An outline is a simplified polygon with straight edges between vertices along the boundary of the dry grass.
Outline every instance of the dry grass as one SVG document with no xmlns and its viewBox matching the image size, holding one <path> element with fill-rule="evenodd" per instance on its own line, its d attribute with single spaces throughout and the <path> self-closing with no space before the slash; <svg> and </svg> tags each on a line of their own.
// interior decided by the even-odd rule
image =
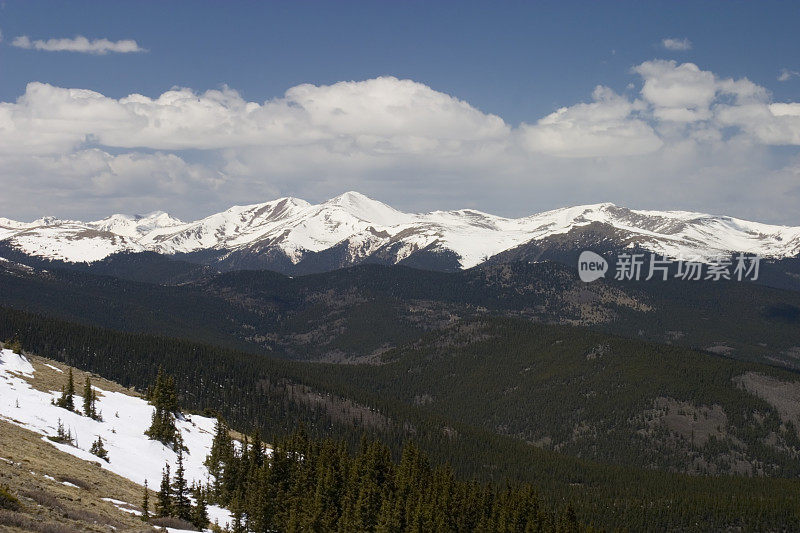
<svg viewBox="0 0 800 533">
<path fill-rule="evenodd" d="M 112 498 L 128 502 L 135 508 L 142 498 L 142 488 L 130 481 L 105 470 L 95 463 L 86 462 L 62 452 L 46 442 L 37 434 L 4 421 L 0 421 L 0 456 L 6 460 L 0 460 L 0 485 L 7 485 L 11 493 L 18 497 L 22 505 L 20 512 L 0 510 L 0 530 L 56 532 L 75 531 L 110 531 L 112 526 L 119 531 L 153 531 L 152 527 L 144 524 L 137 518 L 116 508 L 113 504 L 101 498 Z M 81 487 L 71 487 L 63 484 L 59 479 L 71 482 L 80 481 Z M 49 479 L 44 476 L 48 475 L 56 479 Z"/>
<path fill-rule="evenodd" d="M 70 367 L 62 363 L 49 359 L 31 354 L 25 352 L 25 355 L 34 367 L 34 379 L 26 378 L 34 389 L 45 392 L 60 391 L 67 381 L 67 374 Z M 82 393 L 84 381 L 86 376 L 90 378 L 92 385 L 106 391 L 118 392 L 138 397 L 142 396 L 136 391 L 125 387 L 94 374 L 77 369 L 73 367 L 73 378 L 78 396 Z M 50 367 L 55 367 L 61 370 L 60 372 Z"/>
<path fill-rule="evenodd" d="M 154 526 L 165 527 L 183 530 L 195 531 L 197 530 L 192 523 L 186 521 L 179 518 L 173 517 L 159 517 L 151 520 L 151 522 Z"/>
</svg>

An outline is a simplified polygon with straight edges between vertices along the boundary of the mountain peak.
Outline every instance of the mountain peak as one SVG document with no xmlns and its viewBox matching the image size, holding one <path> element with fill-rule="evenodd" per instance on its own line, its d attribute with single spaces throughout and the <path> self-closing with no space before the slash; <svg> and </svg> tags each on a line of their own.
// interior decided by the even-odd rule
<svg viewBox="0 0 800 533">
<path fill-rule="evenodd" d="M 364 206 L 382 206 L 391 209 L 389 206 L 356 191 L 348 191 L 323 202 L 323 205 L 338 205 L 346 207 L 356 207 L 356 208 Z"/>
<path fill-rule="evenodd" d="M 343 209 L 349 214 L 358 218 L 364 221 L 384 226 L 389 226 L 398 224 L 408 220 L 409 215 L 395 209 L 379 201 L 355 191 L 349 191 L 326 201 L 320 206 L 329 207 L 337 207 Z"/>
</svg>

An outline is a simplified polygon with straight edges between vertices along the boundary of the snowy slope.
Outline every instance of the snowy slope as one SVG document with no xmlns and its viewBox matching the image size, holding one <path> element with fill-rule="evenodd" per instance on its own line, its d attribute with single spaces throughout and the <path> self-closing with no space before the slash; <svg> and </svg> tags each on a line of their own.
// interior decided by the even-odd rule
<svg viewBox="0 0 800 533">
<path fill-rule="evenodd" d="M 377 254 L 391 262 L 398 262 L 421 250 L 454 253 L 461 268 L 472 267 L 499 253 L 523 244 L 549 238 L 592 223 L 606 224 L 618 230 L 643 247 L 672 256 L 708 258 L 727 252 L 743 251 L 769 257 L 793 257 L 800 254 L 800 227 L 775 226 L 727 217 L 680 211 L 652 211 L 632 210 L 607 203 L 564 208 L 515 219 L 504 218 L 472 210 L 439 211 L 423 214 L 404 213 L 355 192 L 349 192 L 317 205 L 295 198 L 283 198 L 266 203 L 235 207 L 194 222 L 184 223 L 164 213 L 155 213 L 142 217 L 115 215 L 103 220 L 87 223 L 44 218 L 27 224 L 0 218 L 0 237 L 27 254 L 75 262 L 99 260 L 115 252 L 148 250 L 168 254 L 215 250 L 223 254 L 277 252 L 295 265 L 309 254 L 339 247 L 346 251 L 345 265 L 357 263 Z"/>
<path fill-rule="evenodd" d="M 57 436 L 58 420 L 76 438 L 77 447 L 45 440 L 60 450 L 84 460 L 100 463 L 102 467 L 141 485 L 147 480 L 150 487 L 157 489 L 161 479 L 161 471 L 167 461 L 175 471 L 176 453 L 159 442 L 149 440 L 143 433 L 149 426 L 153 408 L 143 399 L 116 392 L 104 391 L 95 387 L 99 396 L 97 407 L 104 420 L 98 421 L 52 405 L 50 401 L 61 395 L 56 392 L 46 393 L 33 389 L 24 377 L 33 377 L 35 370 L 27 359 L 8 350 L 0 350 L 0 420 L 5 420 L 45 436 Z M 184 456 L 187 481 L 208 482 L 208 472 L 203 463 L 211 447 L 215 420 L 193 415 L 176 423 L 190 452 Z M 109 462 L 102 461 L 87 451 L 99 435 L 102 439 L 109 455 Z M 226 524 L 230 513 L 218 507 L 209 506 L 209 515 L 213 523 L 217 519 L 220 524 Z M 76 405 L 81 405 L 81 397 L 75 396 Z"/>
</svg>

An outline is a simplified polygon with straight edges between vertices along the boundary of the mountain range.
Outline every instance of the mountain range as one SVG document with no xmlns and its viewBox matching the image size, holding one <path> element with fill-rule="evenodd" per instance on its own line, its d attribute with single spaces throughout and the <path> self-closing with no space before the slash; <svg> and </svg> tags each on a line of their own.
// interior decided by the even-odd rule
<svg viewBox="0 0 800 533">
<path fill-rule="evenodd" d="M 673 257 L 705 261 L 722 254 L 744 252 L 779 259 L 800 255 L 800 227 L 779 226 L 693 212 L 636 210 L 605 203 L 563 208 L 514 219 L 467 209 L 416 214 L 403 212 L 356 192 L 348 192 L 319 204 L 289 197 L 258 204 L 238 206 L 193 222 L 183 222 L 163 212 L 132 216 L 116 214 L 98 221 L 85 222 L 44 217 L 29 223 L 0 218 L 0 242 L 30 256 L 72 263 L 93 263 L 118 253 L 154 252 L 227 270 L 265 268 L 289 274 L 320 272 L 365 263 L 398 264 L 445 271 L 463 270 L 495 259 L 537 260 L 545 250 L 566 244 L 572 249 L 602 246 L 618 249 L 638 248 Z"/>
</svg>

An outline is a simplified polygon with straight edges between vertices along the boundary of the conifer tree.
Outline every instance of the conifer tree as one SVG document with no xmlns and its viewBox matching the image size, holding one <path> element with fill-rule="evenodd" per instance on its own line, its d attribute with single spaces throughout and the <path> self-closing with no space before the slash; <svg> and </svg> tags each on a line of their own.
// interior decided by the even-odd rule
<svg viewBox="0 0 800 533">
<path fill-rule="evenodd" d="M 578 523 L 575 511 L 572 503 L 569 503 L 565 509 L 563 513 L 560 526 L 560 530 L 564 533 L 577 533 L 578 529 Z"/>
<path fill-rule="evenodd" d="M 159 493 L 158 491 L 155 510 L 157 517 L 166 517 L 172 515 L 172 502 L 170 480 L 170 468 L 167 462 L 162 472 L 162 478 Z"/>
<path fill-rule="evenodd" d="M 59 417 L 57 424 L 57 433 L 56 437 L 48 437 L 52 440 L 66 444 L 75 445 L 71 432 L 71 430 L 65 428 L 60 418 Z"/>
<path fill-rule="evenodd" d="M 97 439 L 92 445 L 90 449 L 90 453 L 91 453 L 107 462 L 109 461 L 107 450 L 104 447 L 103 441 L 99 435 L 98 435 Z"/>
<path fill-rule="evenodd" d="M 85 380 L 83 394 L 83 407 L 84 415 L 97 420 L 99 417 L 96 408 L 97 393 L 92 388 L 90 379 L 87 374 Z"/>
<path fill-rule="evenodd" d="M 149 521 L 149 494 L 148 483 L 145 478 L 144 485 L 144 489 L 142 503 L 142 511 L 141 520 L 147 522 Z"/>
<path fill-rule="evenodd" d="M 251 453 L 251 465 L 254 467 L 259 467 L 263 464 L 263 460 L 264 452 L 263 443 L 261 439 L 260 433 L 257 428 L 253 434 L 252 440 Z"/>
<path fill-rule="evenodd" d="M 245 533 L 246 529 L 244 523 L 244 513 L 242 507 L 237 497 L 231 502 L 230 509 L 232 517 L 230 529 L 232 533 Z"/>
<path fill-rule="evenodd" d="M 195 500 L 195 504 L 192 508 L 191 513 L 191 521 L 194 526 L 198 528 L 203 529 L 207 526 L 209 521 L 206 502 L 207 498 L 207 491 L 199 484 L 194 486 L 193 491 L 193 495 Z"/>
<path fill-rule="evenodd" d="M 229 428 L 222 418 L 217 417 L 215 428 L 215 432 L 209 455 L 205 459 L 204 463 L 213 479 L 210 495 L 214 503 L 219 503 L 222 496 L 222 488 L 224 469 L 233 456 L 233 446 Z"/>
<path fill-rule="evenodd" d="M 58 406 L 71 411 L 74 411 L 74 398 L 75 390 L 72 370 L 70 367 L 68 374 L 68 380 L 66 386 L 62 388 L 62 394 L 56 404 Z"/>
<path fill-rule="evenodd" d="M 183 441 L 179 435 L 176 441 L 177 459 L 175 474 L 172 484 L 172 515 L 187 521 L 192 520 L 191 504 L 187 482 L 185 476 L 185 470 L 183 460 Z"/>
<path fill-rule="evenodd" d="M 174 379 L 164 374 L 163 369 L 159 368 L 155 384 L 149 393 L 149 401 L 155 407 L 151 420 L 151 425 L 145 433 L 150 439 L 157 440 L 166 445 L 174 445 L 177 431 L 175 424 L 175 415 L 178 410 Z"/>
</svg>

